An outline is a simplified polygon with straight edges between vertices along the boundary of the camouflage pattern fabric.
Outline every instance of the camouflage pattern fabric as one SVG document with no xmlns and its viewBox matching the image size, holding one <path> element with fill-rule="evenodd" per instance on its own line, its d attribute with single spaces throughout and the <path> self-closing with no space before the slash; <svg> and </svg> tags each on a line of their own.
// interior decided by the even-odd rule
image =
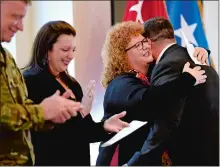
<svg viewBox="0 0 220 167">
<path fill-rule="evenodd" d="M 5 165 L 21 165 L 27 163 L 30 159 L 34 165 L 34 158 L 33 147 L 31 141 L 29 129 L 33 128 L 37 130 L 43 127 L 44 123 L 43 113 L 43 109 L 38 105 L 34 105 L 32 101 L 28 99 L 27 89 L 23 77 L 14 60 L 11 54 L 5 49 L 4 50 L 1 45 L 0 62 L 0 166 Z"/>
</svg>

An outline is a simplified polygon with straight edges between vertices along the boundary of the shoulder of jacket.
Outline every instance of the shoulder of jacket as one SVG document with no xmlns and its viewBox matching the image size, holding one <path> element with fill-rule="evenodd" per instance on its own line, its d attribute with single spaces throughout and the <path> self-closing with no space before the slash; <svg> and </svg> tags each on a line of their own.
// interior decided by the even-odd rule
<svg viewBox="0 0 220 167">
<path fill-rule="evenodd" d="M 108 87 L 115 86 L 120 87 L 124 85 L 122 84 L 126 84 L 126 83 L 134 81 L 139 80 L 134 74 L 130 73 L 124 73 L 122 74 L 117 76 L 109 83 Z"/>
<path fill-rule="evenodd" d="M 126 79 L 127 80 L 136 78 L 134 74 L 132 73 L 124 73 L 122 74 L 117 76 L 111 81 L 122 80 Z"/>
<path fill-rule="evenodd" d="M 39 73 L 31 69 L 27 69 L 25 70 L 24 70 L 22 74 L 25 80 L 26 84 L 30 83 L 34 83 L 37 84 L 41 83 L 42 79 L 43 80 L 41 76 L 42 76 L 40 71 Z"/>
</svg>

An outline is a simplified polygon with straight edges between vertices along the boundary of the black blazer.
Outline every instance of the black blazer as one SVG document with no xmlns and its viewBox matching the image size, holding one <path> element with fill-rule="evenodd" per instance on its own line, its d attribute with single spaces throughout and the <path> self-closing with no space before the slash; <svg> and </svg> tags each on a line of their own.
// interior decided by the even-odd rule
<svg viewBox="0 0 220 167">
<path fill-rule="evenodd" d="M 134 74 L 129 73 L 125 73 L 117 77 L 111 81 L 106 90 L 104 100 L 104 119 L 105 119 L 115 114 L 125 110 L 127 114 L 124 118 L 125 121 L 130 122 L 134 120 L 148 121 L 148 124 L 136 131 L 117 143 L 112 146 L 106 147 L 104 148 L 100 147 L 97 161 L 96 165 L 108 166 L 109 165 L 116 146 L 119 144 L 119 165 L 123 165 L 128 162 L 128 161 L 136 151 L 140 149 L 149 132 L 151 126 L 154 122 L 155 119 L 162 119 L 167 116 L 167 112 L 170 112 L 166 108 L 171 100 L 172 103 L 172 98 L 176 96 L 184 96 L 188 90 L 192 87 L 195 81 L 194 77 L 193 77 L 187 73 L 182 74 L 178 79 L 174 81 L 159 87 L 151 87 L 144 84 L 142 82 L 139 78 L 136 78 Z M 157 164 L 161 165 L 161 161 L 154 158 L 156 157 L 152 154 L 148 165 Z M 162 111 L 159 106 L 164 106 Z"/>
<path fill-rule="evenodd" d="M 79 113 L 78 116 L 74 117 L 67 121 L 63 124 L 57 124 L 54 129 L 47 131 L 43 131 L 31 132 L 32 136 L 32 142 L 33 142 L 36 159 L 36 165 L 51 165 L 49 166 L 57 165 L 61 166 L 65 165 L 78 166 L 90 166 L 90 155 L 89 142 L 96 142 L 106 138 L 107 134 L 104 130 L 103 126 L 103 122 L 99 123 L 95 123 L 92 119 L 91 115 L 87 116 L 83 119 Z M 23 73 L 26 83 L 28 91 L 29 97 L 31 99 L 38 104 L 44 99 L 54 94 L 56 90 L 60 90 L 61 94 L 65 92 L 64 88 L 60 84 L 51 73 L 46 69 L 41 72 L 36 72 L 33 70 L 27 70 Z M 63 74 L 63 78 L 76 97 L 76 101 L 81 101 L 83 95 L 81 87 L 77 81 L 73 78 L 67 75 L 68 74 Z"/>
<path fill-rule="evenodd" d="M 206 74 L 208 77 L 206 83 L 197 86 L 192 89 L 188 92 L 187 96 L 183 97 L 180 101 L 174 101 L 170 108 L 172 110 L 175 112 L 184 113 L 179 117 L 180 123 L 179 128 L 175 134 L 170 142 L 171 155 L 173 159 L 173 165 L 199 165 L 197 166 L 204 165 L 208 166 L 213 165 L 219 165 L 219 155 L 218 151 L 219 147 L 219 77 L 216 71 L 211 67 L 201 65 L 202 69 L 206 70 Z M 168 48 L 162 56 L 159 62 L 155 67 L 152 73 L 151 78 L 152 84 L 155 86 L 159 86 L 164 84 L 177 78 L 182 72 L 183 66 L 187 61 L 191 62 L 191 67 L 195 66 L 188 54 L 186 49 L 182 47 L 175 44 Z M 161 106 L 161 110 L 164 108 Z"/>
</svg>

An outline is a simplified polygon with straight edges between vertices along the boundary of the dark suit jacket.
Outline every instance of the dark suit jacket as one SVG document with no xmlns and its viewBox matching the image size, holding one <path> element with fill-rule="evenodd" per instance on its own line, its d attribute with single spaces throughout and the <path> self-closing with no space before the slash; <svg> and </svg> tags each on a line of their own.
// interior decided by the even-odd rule
<svg viewBox="0 0 220 167">
<path fill-rule="evenodd" d="M 151 87 L 144 84 L 142 82 L 139 78 L 136 78 L 134 74 L 128 73 L 116 77 L 116 78 L 111 81 L 106 90 L 104 100 L 104 119 L 105 119 L 115 114 L 125 110 L 127 114 L 124 119 L 125 121 L 130 122 L 134 120 L 148 121 L 148 124 L 128 136 L 114 145 L 104 148 L 100 147 L 99 154 L 96 165 L 103 165 L 107 166 L 109 165 L 116 146 L 119 144 L 119 165 L 123 165 L 128 162 L 128 161 L 136 151 L 140 149 L 149 132 L 150 128 L 153 123 L 155 119 L 162 119 L 167 116 L 168 110 L 166 110 L 169 101 L 173 101 L 170 99 L 175 96 L 184 96 L 188 90 L 191 88 L 195 81 L 193 77 L 187 73 L 185 73 L 178 79 L 174 81 L 164 85 L 160 87 Z M 149 165 L 156 164 L 161 165 L 160 160 L 153 153 L 148 164 Z M 158 110 L 161 108 L 158 106 L 164 106 L 163 110 Z M 174 96 L 170 96 L 171 93 Z"/>
<path fill-rule="evenodd" d="M 206 83 L 199 85 L 195 87 L 183 98 L 178 101 L 174 101 L 170 108 L 170 110 L 177 113 L 181 113 L 178 122 L 180 123 L 179 128 L 173 135 L 169 145 L 172 159 L 173 159 L 173 165 L 207 165 L 207 166 L 219 164 L 219 156 L 218 152 L 219 146 L 219 77 L 216 71 L 212 67 L 204 66 L 200 66 L 205 70 L 208 77 Z M 152 73 L 151 79 L 153 86 L 159 86 L 164 84 L 177 78 L 182 72 L 183 66 L 187 61 L 191 62 L 192 67 L 196 65 L 191 61 L 186 49 L 182 47 L 175 44 L 166 50 L 159 62 L 155 67 Z M 161 110 L 163 109 L 161 106 Z"/>
<path fill-rule="evenodd" d="M 59 124 L 55 125 L 55 128 L 49 131 L 43 131 L 31 132 L 32 136 L 32 140 L 34 147 L 36 158 L 36 165 L 57 165 L 61 166 L 65 165 L 78 166 L 90 166 L 90 155 L 89 142 L 96 142 L 102 140 L 107 135 L 103 128 L 103 123 L 95 123 L 92 119 L 91 115 L 89 115 L 83 119 L 79 113 L 78 116 L 74 117 L 67 121 L 63 124 Z M 27 70 L 23 73 L 26 83 L 30 99 L 31 99 L 36 103 L 40 103 L 44 99 L 54 94 L 56 90 L 60 90 L 61 94 L 65 92 L 64 88 L 60 84 L 51 73 L 46 69 L 41 72 L 36 72 L 32 70 Z M 83 95 L 81 87 L 77 81 L 73 78 L 65 74 L 64 73 L 63 78 L 66 82 L 69 88 L 72 90 L 76 97 L 76 101 L 81 101 Z"/>
</svg>

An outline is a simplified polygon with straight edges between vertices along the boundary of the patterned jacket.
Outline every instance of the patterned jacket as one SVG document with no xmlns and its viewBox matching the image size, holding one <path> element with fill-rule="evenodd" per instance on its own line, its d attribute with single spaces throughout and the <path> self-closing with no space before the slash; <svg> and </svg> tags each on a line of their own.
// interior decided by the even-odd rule
<svg viewBox="0 0 220 167">
<path fill-rule="evenodd" d="M 23 78 L 11 54 L 5 49 L 4 50 L 0 44 L 1 53 L 0 54 L 0 166 L 5 165 L 21 165 L 26 163 L 31 160 L 34 165 L 34 158 L 33 147 L 31 141 L 29 129 L 31 128 L 38 129 L 43 127 L 44 123 L 43 113 L 43 109 L 38 105 L 34 105 L 32 101 L 27 98 L 27 91 L 25 83 Z"/>
</svg>

